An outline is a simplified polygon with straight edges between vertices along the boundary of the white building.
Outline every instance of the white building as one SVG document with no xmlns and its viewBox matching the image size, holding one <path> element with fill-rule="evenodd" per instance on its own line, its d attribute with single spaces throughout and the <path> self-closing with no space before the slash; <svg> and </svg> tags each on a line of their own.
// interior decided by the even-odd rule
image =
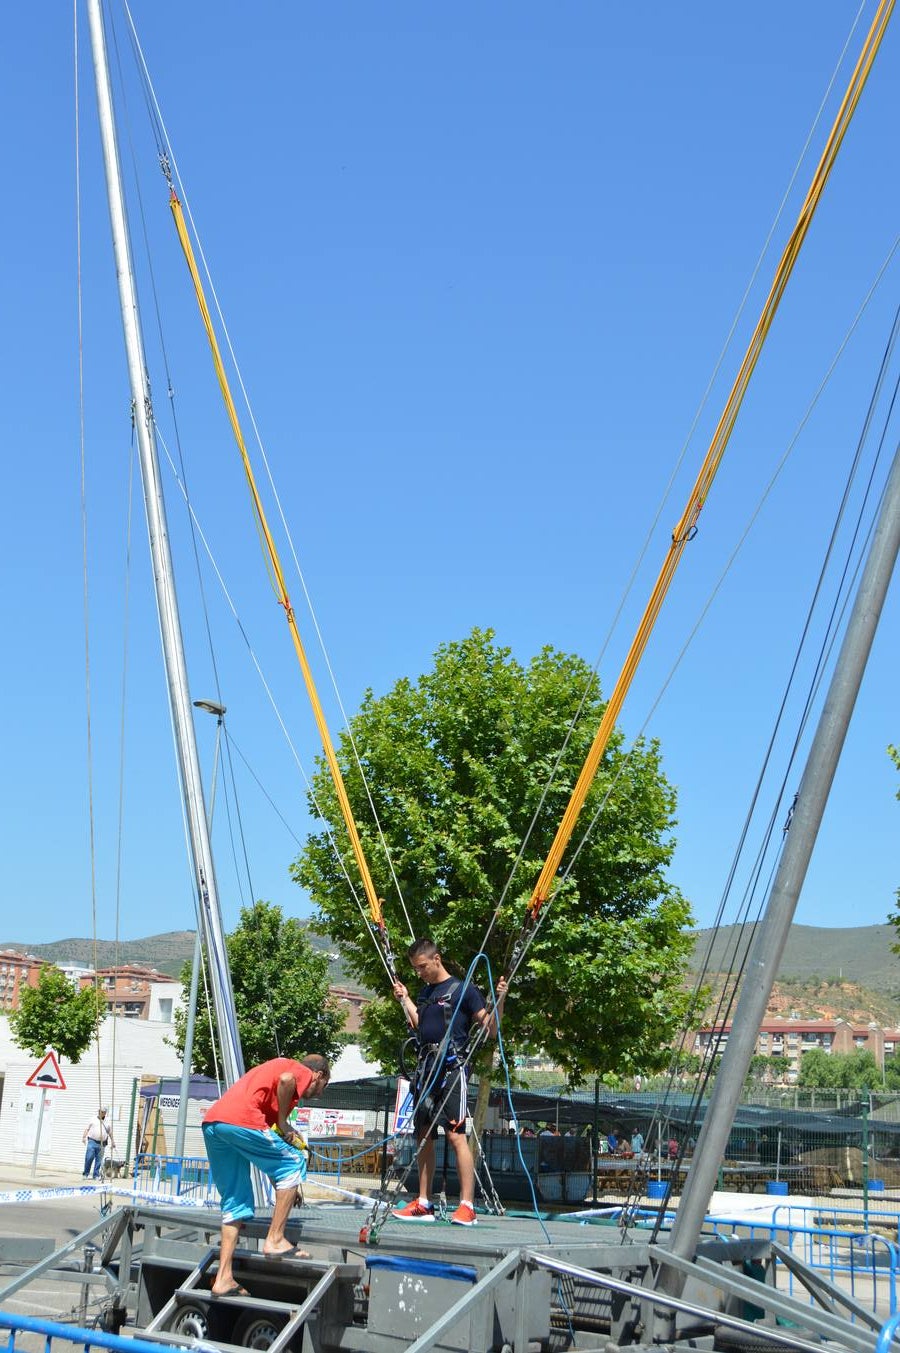
<svg viewBox="0 0 900 1353">
<path fill-rule="evenodd" d="M 172 1038 L 172 1023 L 110 1016 L 101 1023 L 99 1050 L 93 1044 L 76 1066 L 62 1058 L 58 1059 L 66 1089 L 43 1089 L 26 1086 L 42 1059 L 26 1054 L 12 1042 L 7 1018 L 0 1014 L 0 1161 L 29 1167 L 32 1163 L 39 1119 L 41 1124 L 37 1166 L 76 1171 L 82 1170 L 85 1151 L 82 1139 L 85 1127 L 100 1106 L 107 1108 L 117 1156 L 125 1160 L 131 1135 L 131 1157 L 135 1154 L 147 1104 L 139 1089 L 148 1082 L 182 1077 L 182 1066 L 177 1051 L 165 1041 Z M 147 1130 L 147 1147 L 165 1155 L 172 1151 L 179 1097 L 170 1095 L 160 1102 L 159 1135 L 156 1127 Z M 335 1064 L 333 1080 L 352 1080 L 378 1073 L 378 1067 L 364 1062 L 356 1045 L 347 1046 Z M 209 1100 L 189 1100 L 184 1155 L 203 1155 L 199 1124 Z M 173 987 L 175 1000 L 180 990 L 179 983 L 153 985 Z"/>
<path fill-rule="evenodd" d="M 170 1024 L 108 1016 L 101 1025 L 99 1049 L 93 1044 L 77 1065 L 60 1058 L 60 1069 L 67 1088 L 43 1090 L 25 1085 L 42 1059 L 29 1056 L 13 1043 L 5 1015 L 0 1018 L 0 1075 L 2 1079 L 2 1099 L 0 1103 L 0 1159 L 10 1164 L 31 1165 L 39 1119 L 41 1126 L 37 1165 L 81 1171 L 84 1158 L 83 1131 L 101 1105 L 109 1110 L 107 1119 L 120 1154 L 125 1157 L 130 1123 L 136 1118 L 140 1084 L 143 1078 L 181 1076 L 181 1063 L 176 1050 L 163 1041 L 173 1033 Z"/>
</svg>

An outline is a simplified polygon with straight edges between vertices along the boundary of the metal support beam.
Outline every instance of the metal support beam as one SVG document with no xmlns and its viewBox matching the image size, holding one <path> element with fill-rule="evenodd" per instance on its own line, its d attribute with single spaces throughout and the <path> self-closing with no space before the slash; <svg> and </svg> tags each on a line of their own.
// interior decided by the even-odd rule
<svg viewBox="0 0 900 1353">
<path fill-rule="evenodd" d="M 800 784 L 790 826 L 762 921 L 758 924 L 737 1009 L 671 1233 L 670 1252 L 688 1260 L 695 1252 L 734 1120 L 736 1110 L 787 939 L 888 588 L 900 548 L 900 450 L 891 467 L 864 570 Z M 678 1275 L 672 1266 L 660 1271 L 668 1292 L 679 1289 L 668 1285 Z"/>
</svg>

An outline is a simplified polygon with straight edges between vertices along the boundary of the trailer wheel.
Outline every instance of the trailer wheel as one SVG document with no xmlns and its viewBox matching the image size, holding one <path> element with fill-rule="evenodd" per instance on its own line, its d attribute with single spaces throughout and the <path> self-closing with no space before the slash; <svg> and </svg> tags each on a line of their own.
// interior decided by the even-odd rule
<svg viewBox="0 0 900 1353">
<path fill-rule="evenodd" d="M 200 1303 L 189 1302 L 180 1305 L 168 1323 L 168 1330 L 175 1333 L 184 1335 L 191 1339 L 204 1340 L 208 1338 L 209 1330 L 208 1312 Z"/>
<path fill-rule="evenodd" d="M 284 1327 L 285 1318 L 266 1314 L 261 1315 L 251 1312 L 245 1312 L 237 1319 L 230 1342 L 260 1353 L 266 1353 Z"/>
</svg>

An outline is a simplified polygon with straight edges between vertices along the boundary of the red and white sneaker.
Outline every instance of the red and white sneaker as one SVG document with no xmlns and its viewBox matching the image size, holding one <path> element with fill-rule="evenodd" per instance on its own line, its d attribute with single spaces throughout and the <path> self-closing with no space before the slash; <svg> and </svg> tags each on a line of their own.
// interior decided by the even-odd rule
<svg viewBox="0 0 900 1353">
<path fill-rule="evenodd" d="M 400 1220 L 406 1221 L 435 1222 L 435 1209 L 433 1204 L 422 1204 L 419 1200 L 415 1199 L 401 1209 L 392 1209 L 392 1216 Z"/>
<path fill-rule="evenodd" d="M 459 1206 L 453 1213 L 450 1218 L 451 1223 L 464 1226 L 473 1226 L 477 1224 L 477 1220 L 474 1208 L 468 1203 L 462 1202 Z"/>
</svg>

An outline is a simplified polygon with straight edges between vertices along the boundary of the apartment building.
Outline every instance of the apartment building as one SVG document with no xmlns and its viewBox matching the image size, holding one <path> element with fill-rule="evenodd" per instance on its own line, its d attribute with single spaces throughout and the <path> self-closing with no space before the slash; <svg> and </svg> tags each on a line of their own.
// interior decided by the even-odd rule
<svg viewBox="0 0 900 1353">
<path fill-rule="evenodd" d="M 761 1025 L 757 1034 L 755 1051 L 758 1056 L 786 1057 L 790 1064 L 786 1079 L 790 1082 L 797 1080 L 802 1054 L 816 1048 L 831 1054 L 847 1054 L 859 1050 L 871 1051 L 879 1068 L 883 1067 L 886 1059 L 892 1058 L 900 1047 L 900 1030 L 885 1029 L 875 1023 L 856 1025 L 843 1020 L 808 1019 L 793 1017 L 769 1017 Z M 717 1026 L 708 1026 L 696 1031 L 693 1050 L 702 1055 L 713 1041 L 718 1040 L 718 1051 L 724 1051 L 731 1028 L 729 1023 Z"/>
<path fill-rule="evenodd" d="M 18 1008 L 20 992 L 24 986 L 37 986 L 42 961 L 34 956 L 21 953 L 12 949 L 0 950 L 0 1012 Z"/>
<path fill-rule="evenodd" d="M 138 964 L 125 964 L 97 969 L 96 976 L 99 988 L 105 999 L 110 1013 L 130 1019 L 172 1024 L 175 1010 L 182 999 L 181 984 L 150 966 Z M 22 989 L 26 986 L 36 987 L 45 960 L 7 948 L 0 951 L 0 1013 L 18 1008 Z M 362 1014 L 371 997 L 343 986 L 331 986 L 330 995 L 346 1012 L 345 1031 L 351 1034 L 359 1033 Z M 80 963 L 56 964 L 77 989 L 93 985 L 96 977 L 93 970 Z"/>
<path fill-rule="evenodd" d="M 342 986 L 330 986 L 329 993 L 333 1000 L 346 1009 L 345 1033 L 358 1034 L 361 1024 L 362 1015 L 371 998 L 361 993 Z"/>
</svg>

